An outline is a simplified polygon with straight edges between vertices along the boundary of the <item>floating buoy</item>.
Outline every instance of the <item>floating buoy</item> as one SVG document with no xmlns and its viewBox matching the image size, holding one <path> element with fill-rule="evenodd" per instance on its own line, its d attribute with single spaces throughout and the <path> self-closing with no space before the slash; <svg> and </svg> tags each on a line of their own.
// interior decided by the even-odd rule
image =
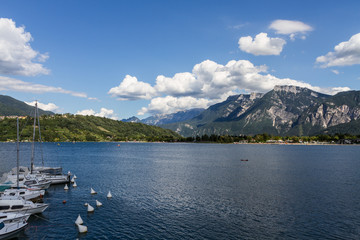
<svg viewBox="0 0 360 240">
<path fill-rule="evenodd" d="M 66 204 L 66 200 L 63 200 L 62 203 L 65 204 Z"/>
<path fill-rule="evenodd" d="M 73 178 L 76 179 L 77 179 L 76 175 L 74 175 Z"/>
<path fill-rule="evenodd" d="M 119 147 L 120 147 L 120 144 L 116 145 Z"/>
<path fill-rule="evenodd" d="M 84 206 L 88 206 L 88 203 L 85 203 Z"/>
<path fill-rule="evenodd" d="M 71 183 L 74 183 L 75 182 L 74 177 L 71 179 Z"/>
<path fill-rule="evenodd" d="M 102 206 L 102 203 L 97 200 L 96 201 L 96 206 L 98 207 Z"/>
<path fill-rule="evenodd" d="M 87 231 L 87 226 L 82 226 L 84 225 L 77 224 L 78 229 L 79 233 L 86 233 Z"/>
<path fill-rule="evenodd" d="M 112 198 L 112 195 L 110 191 L 109 191 L 107 195 L 107 198 Z"/>
<path fill-rule="evenodd" d="M 80 215 L 81 214 L 79 214 L 75 222 L 75 224 L 81 225 L 82 223 L 83 225 L 83 221 Z"/>
<path fill-rule="evenodd" d="M 97 192 L 93 189 L 91 187 L 91 194 L 97 194 Z"/>
<path fill-rule="evenodd" d="M 68 190 L 69 189 L 67 184 L 65 184 L 64 189 L 64 190 Z"/>
<path fill-rule="evenodd" d="M 77 187 L 76 181 L 75 183 L 74 181 L 73 187 Z"/>
<path fill-rule="evenodd" d="M 87 208 L 87 212 L 94 212 L 94 209 L 89 203 L 87 207 L 89 208 Z"/>
</svg>

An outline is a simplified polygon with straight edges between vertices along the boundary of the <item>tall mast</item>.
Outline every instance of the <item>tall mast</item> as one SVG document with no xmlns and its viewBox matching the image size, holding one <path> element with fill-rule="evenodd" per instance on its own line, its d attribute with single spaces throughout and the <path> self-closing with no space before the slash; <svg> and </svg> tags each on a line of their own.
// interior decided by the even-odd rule
<svg viewBox="0 0 360 240">
<path fill-rule="evenodd" d="M 19 119 L 17 116 L 17 189 L 19 189 Z"/>
<path fill-rule="evenodd" d="M 37 112 L 37 102 L 36 100 L 35 105 L 34 118 L 33 135 L 32 147 L 31 162 L 31 175 L 33 172 L 34 167 L 34 163 L 35 147 L 35 140 L 36 128 Z"/>
<path fill-rule="evenodd" d="M 39 134 L 40 148 L 41 152 L 42 166 L 44 166 L 44 160 L 43 155 L 42 142 L 40 125 L 39 112 L 37 107 L 36 106 L 36 110 L 38 125 L 38 130 Z"/>
</svg>

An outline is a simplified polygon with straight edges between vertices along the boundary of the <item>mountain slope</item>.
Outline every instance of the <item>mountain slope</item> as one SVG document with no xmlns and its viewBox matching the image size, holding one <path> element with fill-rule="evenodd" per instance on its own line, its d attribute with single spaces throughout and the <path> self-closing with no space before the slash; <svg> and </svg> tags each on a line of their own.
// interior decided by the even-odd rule
<svg viewBox="0 0 360 240">
<path fill-rule="evenodd" d="M 159 127 L 146 125 L 141 123 L 128 123 L 101 117 L 76 115 L 67 114 L 63 115 L 56 114 L 51 116 L 47 115 L 40 116 L 41 128 L 41 133 L 43 141 L 125 141 L 129 140 L 146 141 L 170 141 L 178 139 L 181 136 L 167 129 L 163 129 Z M 0 141 L 15 140 L 16 138 L 16 119 L 5 118 L 4 120 L 0 120 Z M 20 123 L 21 133 L 21 140 L 31 140 L 33 131 L 32 120 L 34 118 L 29 117 L 26 119 L 21 119 Z"/>
<path fill-rule="evenodd" d="M 237 135 L 241 134 L 250 135 L 265 133 L 276 135 L 311 135 L 332 126 L 349 123 L 356 120 L 360 117 L 360 91 L 341 92 L 333 96 L 319 93 L 306 88 L 291 86 L 277 86 L 266 94 L 251 98 L 250 95 L 238 95 L 229 97 L 226 101 L 214 105 L 210 107 L 197 117 L 191 120 L 179 123 L 168 124 L 163 126 L 179 133 L 184 136 L 191 136 L 207 134 L 222 134 Z"/>
<path fill-rule="evenodd" d="M 34 111 L 34 107 L 31 106 L 21 101 L 15 99 L 9 96 L 1 95 L 0 96 L 0 116 L 28 116 L 33 115 Z M 39 112 L 40 116 L 45 114 L 50 115 L 55 114 L 52 112 L 48 111 L 44 111 L 40 109 L 39 108 Z"/>
</svg>

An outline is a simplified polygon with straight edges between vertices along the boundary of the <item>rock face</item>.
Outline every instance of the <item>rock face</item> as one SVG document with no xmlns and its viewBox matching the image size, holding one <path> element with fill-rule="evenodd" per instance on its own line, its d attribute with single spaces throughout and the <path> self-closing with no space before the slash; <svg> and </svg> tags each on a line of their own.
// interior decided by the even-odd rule
<svg viewBox="0 0 360 240">
<path fill-rule="evenodd" d="M 266 133 L 276 135 L 310 135 L 334 126 L 341 124 L 346 124 L 355 121 L 360 118 L 360 91 L 341 92 L 333 96 L 320 93 L 308 89 L 295 86 L 275 86 L 273 90 L 265 94 L 252 94 L 248 95 L 244 94 L 231 96 L 225 101 L 211 106 L 196 117 L 190 120 L 183 122 L 164 125 L 164 127 L 174 130 L 184 136 L 191 136 L 207 134 L 228 134 L 233 135 Z"/>
</svg>

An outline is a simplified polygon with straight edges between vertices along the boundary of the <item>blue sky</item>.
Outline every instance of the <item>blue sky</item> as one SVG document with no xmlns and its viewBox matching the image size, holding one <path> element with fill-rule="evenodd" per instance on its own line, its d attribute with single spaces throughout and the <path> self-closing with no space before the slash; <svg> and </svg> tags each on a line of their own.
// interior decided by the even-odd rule
<svg viewBox="0 0 360 240">
<path fill-rule="evenodd" d="M 269 91 L 276 85 L 296 85 L 331 94 L 344 90 L 360 90 L 360 1 L 290 1 L 245 1 L 60 1 L 36 1 L 2 0 L 0 5 L 0 93 L 26 102 L 39 101 L 42 107 L 60 113 L 86 114 L 110 117 L 116 119 L 128 118 L 135 115 L 142 118 L 159 113 L 168 113 L 196 107 L 205 107 L 224 100 L 231 94 Z"/>
</svg>

